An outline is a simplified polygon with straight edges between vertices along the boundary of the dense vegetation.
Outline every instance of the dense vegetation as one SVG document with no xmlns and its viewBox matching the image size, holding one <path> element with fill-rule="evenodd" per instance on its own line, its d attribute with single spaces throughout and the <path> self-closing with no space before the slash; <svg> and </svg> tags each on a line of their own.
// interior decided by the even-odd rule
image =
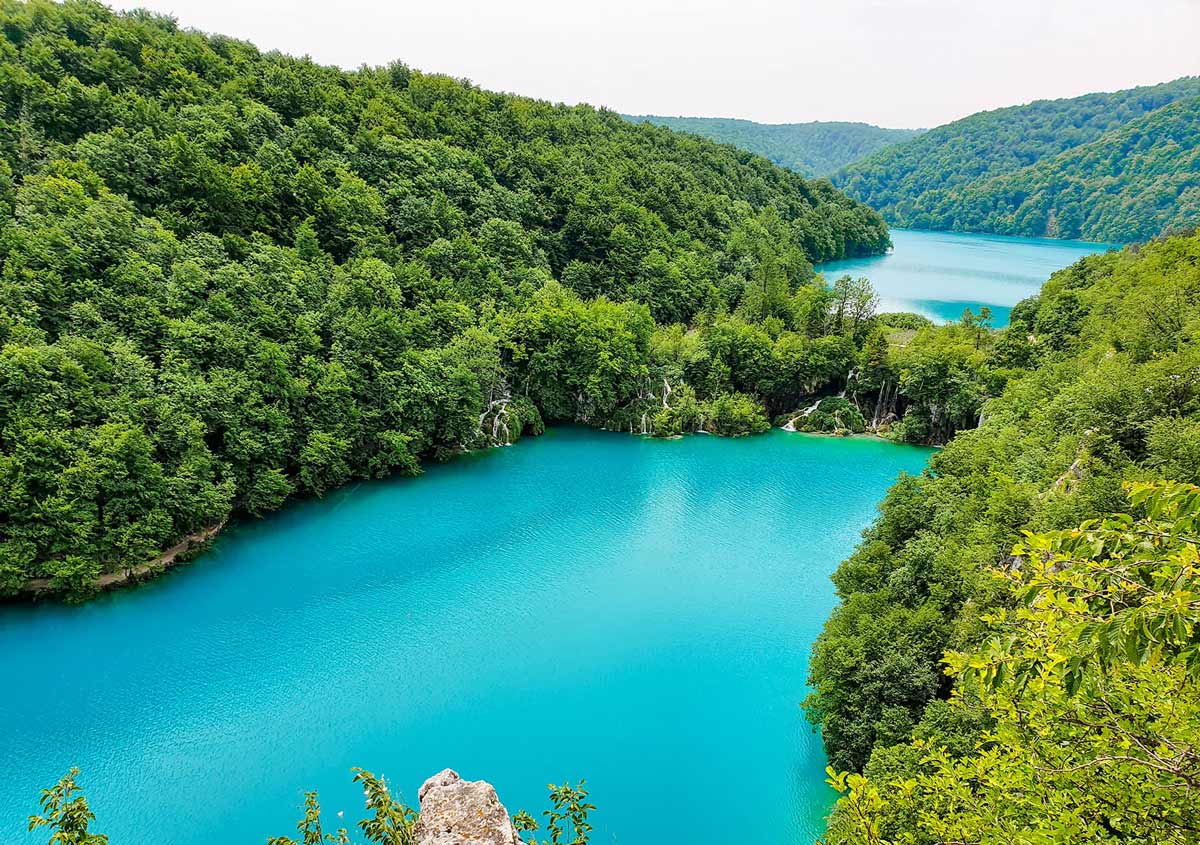
<svg viewBox="0 0 1200 845">
<path fill-rule="evenodd" d="M 72 768 L 52 787 L 42 790 L 40 813 L 29 816 L 29 831 L 45 828 L 50 832 L 49 845 L 107 845 L 108 837 L 91 829 L 96 817 L 76 780 L 80 772 Z M 353 782 L 362 787 L 366 816 L 355 825 L 355 832 L 362 836 L 362 842 L 380 845 L 413 845 L 419 814 L 391 790 L 384 778 L 362 769 L 354 769 Z M 548 786 L 551 808 L 544 811 L 546 832 L 551 838 L 540 845 L 587 845 L 593 827 L 587 819 L 596 806 L 589 803 L 585 782 Z M 343 826 L 330 833 L 325 830 L 317 791 L 305 792 L 302 819 L 295 825 L 299 839 L 288 836 L 268 837 L 266 845 L 351 845 L 351 831 Z M 515 830 L 529 834 L 528 845 L 539 845 L 536 834 L 540 823 L 526 811 L 520 811 L 512 818 Z"/>
<path fill-rule="evenodd" d="M 947 229 L 1111 241 L 1133 241 L 1194 225 L 1200 220 L 1200 164 L 1196 151 L 1200 135 L 1200 77 L 1191 77 L 1160 85 L 1054 101 L 1044 101 L 976 114 L 931 130 L 910 141 L 877 152 L 835 174 L 833 183 L 882 212 L 891 223 L 912 228 Z"/>
<path fill-rule="evenodd" d="M 1013 173 L 970 184 L 957 192 L 929 191 L 915 198 L 905 217 L 915 226 L 1097 240 L 1145 240 L 1164 232 L 1177 231 L 1200 222 L 1200 97 L 1173 103 L 1101 136 L 1096 140 Z"/>
<path fill-rule="evenodd" d="M 1200 233 L 1088 258 L 1052 276 L 1040 294 L 1013 309 L 1011 326 L 983 343 L 984 366 L 1009 382 L 984 408 L 981 426 L 958 434 L 919 477 L 905 477 L 888 493 L 879 518 L 834 577 L 841 602 L 814 647 L 809 707 L 835 767 L 867 775 L 833 779 L 849 792 L 835 814 L 828 842 L 1193 842 L 1200 811 L 1195 792 L 1200 705 L 1195 678 L 1200 656 L 1196 643 L 1196 523 L 1200 513 L 1200 491 L 1184 486 L 1153 487 L 1148 480 L 1200 481 Z M 1132 513 L 1082 524 L 1110 513 Z"/>
<path fill-rule="evenodd" d="M 869 329 L 869 299 L 830 289 L 812 272 L 812 262 L 885 250 L 890 240 L 879 216 L 821 182 L 809 182 L 756 156 L 586 107 L 568 108 L 491 92 L 398 65 L 349 73 L 257 49 L 243 42 L 178 30 L 172 20 L 144 13 L 116 14 L 88 0 L 60 4 L 5 2 L 0 72 L 0 489 L 0 593 L 16 591 L 32 578 L 84 592 L 99 573 L 121 571 L 233 513 L 263 513 L 295 493 L 320 494 L 353 478 L 419 471 L 419 461 L 513 439 L 557 419 L 663 434 L 700 428 L 730 434 L 751 431 L 850 370 Z"/>
<path fill-rule="evenodd" d="M 1129 484 L 1130 503 L 1142 517 L 1121 513 L 1068 530 L 1032 535 L 1016 548 L 1006 576 L 1014 609 L 985 618 L 989 638 L 976 652 L 949 655 L 948 664 L 960 687 L 947 721 L 985 712 L 989 728 L 974 754 L 941 744 L 945 734 L 935 730 L 902 750 L 899 766 L 877 766 L 871 778 L 833 773 L 830 780 L 846 794 L 832 818 L 829 842 L 968 842 L 992 845 L 1015 843 L 1188 843 L 1196 841 L 1200 809 L 1194 790 L 1200 774 L 1200 696 L 1200 648 L 1193 633 L 1200 618 L 1200 540 L 1200 486 Z"/>
<path fill-rule="evenodd" d="M 881 149 L 911 139 L 923 130 L 883 128 L 864 123 L 848 122 L 814 122 L 783 124 L 767 124 L 741 119 L 693 117 L 672 117 L 652 115 L 625 115 L 626 119 L 637 122 L 648 122 L 678 131 L 691 133 L 762 155 L 777 164 L 810 177 L 825 177 L 844 167 Z"/>
<path fill-rule="evenodd" d="M 1200 469 L 1200 234 L 1089 258 L 1057 274 L 996 333 L 984 312 L 938 328 L 914 315 L 881 315 L 864 280 L 819 278 L 812 263 L 887 248 L 884 222 L 861 204 L 747 153 L 584 107 L 567 108 L 494 93 L 397 65 L 348 73 L 176 28 L 170 19 L 77 2 L 4 3 L 0 84 L 0 593 L 17 592 L 33 578 L 85 594 L 97 575 L 137 565 L 183 537 L 239 513 L 262 514 L 294 494 L 320 494 L 354 478 L 419 472 L 420 462 L 511 440 L 559 420 L 665 436 L 700 430 L 733 435 L 785 427 L 840 432 L 887 428 L 898 439 L 949 444 L 921 477 L 901 479 L 835 581 L 842 601 L 813 650 L 811 713 L 842 776 L 830 842 L 1186 842 L 1197 830 L 1196 572 Z M 922 195 L 936 184 L 967 195 L 983 175 L 1018 197 L 1017 179 L 1063 180 L 1012 202 L 1058 235 L 1175 225 L 1194 192 L 1178 168 L 1193 145 L 1197 79 L 977 116 L 947 134 L 915 140 L 879 161 L 919 160 L 896 184 Z M 70 775 L 47 793 L 34 824 L 60 834 L 56 841 L 103 844 Z M 412 814 L 381 797 L 372 841 L 405 841 Z M 863 194 L 895 188 L 872 164 L 845 176 Z"/>
</svg>

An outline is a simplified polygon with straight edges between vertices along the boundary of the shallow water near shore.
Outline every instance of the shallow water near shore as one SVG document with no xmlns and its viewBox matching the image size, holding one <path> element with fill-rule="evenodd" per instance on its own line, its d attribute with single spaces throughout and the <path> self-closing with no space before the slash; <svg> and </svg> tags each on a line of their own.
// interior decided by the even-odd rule
<svg viewBox="0 0 1200 845">
<path fill-rule="evenodd" d="M 826 263 L 815 268 L 831 282 L 842 275 L 869 278 L 880 297 L 880 311 L 915 311 L 938 322 L 958 320 L 968 306 L 976 313 L 983 304 L 992 308 L 994 327 L 1007 326 L 1012 305 L 1036 293 L 1053 272 L 1070 265 L 1083 256 L 1118 248 L 1113 244 L 981 234 L 892 229 L 893 250 L 890 254 Z"/>
<path fill-rule="evenodd" d="M 863 438 L 841 439 L 783 433 L 738 439 L 694 436 L 668 442 L 566 427 L 518 444 L 431 467 L 424 477 L 363 483 L 227 530 L 204 557 L 151 583 L 79 606 L 0 607 L 0 842 L 45 842 L 23 830 L 41 789 L 76 764 L 102 831 L 114 845 L 250 843 L 293 832 L 305 789 L 319 789 L 328 829 L 360 818 L 362 794 L 349 783 L 352 765 L 380 772 L 413 803 L 422 779 L 445 767 L 493 782 L 510 812 L 525 809 L 538 816 L 547 805 L 545 784 L 587 778 L 595 805 L 596 844 L 812 842 L 831 803 L 820 742 L 801 713 L 809 648 L 836 601 L 828 576 L 853 547 L 887 488 L 902 471 L 920 472 L 932 451 Z"/>
</svg>

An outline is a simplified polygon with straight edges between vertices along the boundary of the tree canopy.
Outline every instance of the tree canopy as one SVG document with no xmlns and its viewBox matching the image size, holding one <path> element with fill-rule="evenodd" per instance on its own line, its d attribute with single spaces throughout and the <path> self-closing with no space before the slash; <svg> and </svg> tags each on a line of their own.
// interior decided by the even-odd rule
<svg viewBox="0 0 1200 845">
<path fill-rule="evenodd" d="M 1096 842 L 1177 843 L 1194 842 L 1200 814 L 1194 791 L 1200 772 L 1200 695 L 1200 649 L 1193 636 L 1200 613 L 1197 589 L 1200 585 L 1200 487 L 1171 483 L 1129 485 L 1130 503 L 1138 517 L 1124 512 L 1087 521 L 1072 529 L 1028 535 L 1015 547 L 1003 577 L 1013 608 L 1002 608 L 984 618 L 986 640 L 973 651 L 948 655 L 948 671 L 957 681 L 956 693 L 945 709 L 954 718 L 971 720 L 984 711 L 988 723 L 973 751 L 946 745 L 935 730 L 897 750 L 909 762 L 904 773 L 878 765 L 870 778 L 833 773 L 830 781 L 845 793 L 832 818 L 828 843 L 976 842 L 987 845 Z"/>
<path fill-rule="evenodd" d="M 1086 258 L 1051 277 L 1038 296 L 1013 308 L 1011 325 L 982 350 L 988 370 L 1005 381 L 982 405 L 980 426 L 957 434 L 919 477 L 903 477 L 889 493 L 858 548 L 833 576 L 841 601 L 814 647 L 808 708 L 838 772 L 864 772 L 867 779 L 834 778 L 851 795 L 839 807 L 829 842 L 1030 842 L 1187 841 L 1198 807 L 1181 784 L 1194 777 L 1186 748 L 1183 769 L 1169 763 L 1161 793 L 1137 784 L 1156 777 L 1153 754 L 1174 755 L 1179 737 L 1195 733 L 1195 650 L 1188 590 L 1195 573 L 1175 568 L 1196 556 L 1193 525 L 1200 476 L 1200 398 L 1195 337 L 1200 321 L 1200 233 Z M 1145 759 L 1125 731 L 1161 733 Z M 1168 720 L 1156 701 L 1176 703 Z M 1110 805 L 1135 791 L 1118 813 Z M 1113 724 L 1095 721 L 1106 707 Z M 1096 693 L 1104 704 L 1077 697 Z"/>
<path fill-rule="evenodd" d="M 905 227 L 1124 242 L 1142 240 L 1200 223 L 1200 168 L 1196 156 L 1200 107 L 1200 77 L 1189 77 L 1162 84 L 1062 100 L 1043 101 L 970 115 L 858 160 L 832 176 L 834 184 L 882 212 L 888 222 Z"/>
<path fill-rule="evenodd" d="M 584 106 L 570 108 L 482 90 L 466 82 L 394 65 L 348 72 L 177 27 L 172 19 L 143 12 L 116 14 L 94 1 L 4 3 L 0 67 L 0 526 L 0 593 L 12 593 L 34 578 L 81 594 L 102 574 L 126 571 L 237 513 L 264 514 L 295 493 L 320 495 L 351 479 L 420 471 L 420 462 L 514 439 L 551 421 L 575 421 L 637 431 L 761 431 L 775 402 L 844 375 L 855 346 L 821 339 L 842 329 L 824 316 L 825 286 L 812 271 L 813 262 L 885 250 L 890 241 L 881 217 L 822 182 L 811 182 L 755 156 Z M 782 333 L 792 355 L 820 345 L 823 358 L 784 384 L 767 372 Z M 659 395 L 678 388 L 674 405 Z"/>
</svg>

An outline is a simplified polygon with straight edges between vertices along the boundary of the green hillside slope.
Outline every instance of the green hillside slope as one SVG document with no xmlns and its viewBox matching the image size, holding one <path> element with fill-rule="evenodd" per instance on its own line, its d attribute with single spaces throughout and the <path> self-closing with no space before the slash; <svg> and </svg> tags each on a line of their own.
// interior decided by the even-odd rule
<svg viewBox="0 0 1200 845">
<path fill-rule="evenodd" d="M 741 309 L 790 327 L 792 294 L 821 295 L 811 262 L 884 250 L 890 241 L 880 216 L 821 182 L 812 182 L 748 153 L 585 107 L 570 108 L 486 91 L 398 64 L 348 73 L 225 38 L 178 30 L 173 20 L 140 12 L 118 15 L 88 0 L 37 2 L 3 4 L 0 54 L 0 593 L 18 590 L 31 578 L 85 593 L 99 575 L 142 564 L 181 538 L 214 529 L 232 514 L 267 512 L 293 494 L 321 494 L 353 478 L 419 472 L 419 461 L 514 439 L 547 418 L 611 424 L 646 420 L 653 321 L 684 322 Z M 765 425 L 761 403 L 738 395 L 726 366 L 690 393 L 692 411 L 723 432 Z M 806 364 L 795 383 L 815 383 Z"/>
<path fill-rule="evenodd" d="M 982 408 L 982 424 L 950 441 L 920 477 L 902 477 L 881 506 L 881 515 L 834 577 L 841 601 L 812 650 L 810 709 L 836 768 L 864 771 L 870 780 L 838 782 L 848 793 L 833 816 L 830 845 L 863 842 L 1193 842 L 1199 807 L 1187 787 L 1199 773 L 1200 653 L 1195 640 L 1199 489 L 1169 487 L 1157 506 L 1139 482 L 1200 483 L 1200 389 L 1196 340 L 1200 317 L 1200 233 L 1089 257 L 1053 275 L 1037 296 L 1014 307 L 1011 327 L 996 336 L 985 361 L 1008 385 Z M 1176 529 L 1159 524 L 1130 529 L 1135 518 L 1167 523 L 1186 514 Z M 1115 512 L 1133 514 L 1104 524 L 1079 524 Z M 1051 533 L 1046 539 L 1023 541 L 1023 531 Z"/>
<path fill-rule="evenodd" d="M 971 183 L 957 191 L 932 190 L 921 194 L 899 212 L 910 226 L 1107 241 L 1144 240 L 1165 232 L 1195 225 L 1200 219 L 1200 98 L 1176 102 L 1102 135 L 1098 139 L 1013 173 Z"/>
<path fill-rule="evenodd" d="M 1056 168 L 1067 168 L 1064 177 L 1087 184 L 1086 190 L 1073 189 L 1080 199 L 1095 200 L 1113 187 L 1103 183 L 1110 176 L 1118 180 L 1116 192 L 1129 191 L 1131 197 L 1154 191 L 1150 183 L 1165 174 L 1173 179 L 1193 166 L 1186 146 L 1174 151 L 1169 138 L 1181 127 L 1167 128 L 1166 123 L 1180 123 L 1180 114 L 1132 131 L 1164 136 L 1163 146 L 1155 152 L 1153 165 L 1141 163 L 1114 174 L 1112 157 L 1084 155 L 1019 177 L 1015 174 L 1100 139 L 1135 122 L 1168 105 L 1200 96 L 1200 78 L 1191 77 L 1164 84 L 1062 100 L 1044 101 L 976 114 L 934 129 L 906 143 L 883 150 L 854 163 L 833 176 L 835 184 L 882 212 L 889 221 L 901 226 L 1007 232 L 1028 235 L 1078 235 L 1107 240 L 1130 240 L 1145 235 L 1149 221 L 1117 218 L 1111 213 L 1085 227 L 1088 211 L 1080 208 L 1078 227 L 1048 221 L 1049 205 L 1041 200 L 1033 204 L 1044 209 L 1047 217 L 1039 220 L 1033 213 L 1019 214 L 1020 204 L 1056 179 Z M 1115 135 L 1104 142 L 1118 157 L 1130 139 Z M 1013 179 L 995 186 L 1001 197 L 980 186 L 996 178 L 1013 175 Z M 1000 221 L 1006 213 L 1022 219 L 1007 223 Z M 1154 220 L 1173 217 L 1171 213 L 1157 213 Z"/>
</svg>

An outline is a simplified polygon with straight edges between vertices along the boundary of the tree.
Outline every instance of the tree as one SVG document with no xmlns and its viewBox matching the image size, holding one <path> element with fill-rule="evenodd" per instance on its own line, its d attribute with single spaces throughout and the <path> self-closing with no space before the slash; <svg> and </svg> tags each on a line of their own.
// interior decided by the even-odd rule
<svg viewBox="0 0 1200 845">
<path fill-rule="evenodd" d="M 867 278 L 852 279 L 849 275 L 840 277 L 833 285 L 830 309 L 834 333 L 847 335 L 861 341 L 861 334 L 875 315 L 879 300 Z"/>
<path fill-rule="evenodd" d="M 1200 805 L 1193 793 L 1200 776 L 1200 695 L 1200 647 L 1194 634 L 1200 615 L 1200 488 L 1176 483 L 1131 483 L 1129 501 L 1142 515 L 1118 514 L 1082 523 L 1077 529 L 1025 535 L 1003 575 L 1010 585 L 1015 607 L 999 609 L 987 618 L 991 636 L 978 650 L 947 655 L 948 670 L 959 679 L 958 707 L 974 693 L 997 720 L 973 754 L 956 758 L 932 740 L 913 744 L 922 761 L 916 775 L 894 783 L 831 773 L 831 782 L 844 793 L 831 823 L 829 842 L 978 842 L 982 845 L 1018 842 L 1192 842 L 1200 819 Z"/>
<path fill-rule="evenodd" d="M 266 845 L 324 845 L 324 843 L 337 843 L 337 845 L 346 845 L 350 842 L 346 828 L 340 828 L 333 834 L 323 832 L 321 820 L 321 812 L 317 794 L 314 790 L 305 793 L 304 815 L 297 825 L 297 829 L 301 837 L 299 841 L 288 837 L 268 837 Z"/>
<path fill-rule="evenodd" d="M 80 769 L 73 768 L 52 787 L 42 791 L 41 803 L 42 815 L 29 816 L 29 832 L 46 826 L 51 833 L 48 845 L 107 845 L 108 837 L 102 834 L 89 832 L 89 828 L 95 817 L 75 781 Z"/>
<path fill-rule="evenodd" d="M 546 827 L 550 837 L 549 841 L 543 841 L 540 845 L 587 845 L 593 828 L 588 819 L 595 806 L 587 802 L 588 792 L 584 787 L 585 781 L 581 780 L 577 786 L 567 783 L 557 786 L 552 784 L 548 786 L 553 807 L 542 812 L 547 818 Z M 520 832 L 532 832 L 538 829 L 537 821 L 525 811 L 519 811 L 514 818 L 514 825 Z M 535 836 L 526 841 L 531 845 L 539 845 Z"/>
<path fill-rule="evenodd" d="M 413 841 L 413 829 L 417 817 L 415 811 L 393 797 L 385 780 L 363 769 L 354 769 L 354 782 L 363 786 L 367 816 L 356 824 L 366 841 L 378 845 L 410 845 Z M 268 837 L 267 845 L 322 845 L 328 843 L 347 845 L 351 842 L 347 828 L 340 828 L 334 833 L 325 833 L 322 828 L 321 811 L 316 792 L 305 792 L 304 815 L 296 825 L 301 837 L 299 841 L 289 837 Z"/>
</svg>

